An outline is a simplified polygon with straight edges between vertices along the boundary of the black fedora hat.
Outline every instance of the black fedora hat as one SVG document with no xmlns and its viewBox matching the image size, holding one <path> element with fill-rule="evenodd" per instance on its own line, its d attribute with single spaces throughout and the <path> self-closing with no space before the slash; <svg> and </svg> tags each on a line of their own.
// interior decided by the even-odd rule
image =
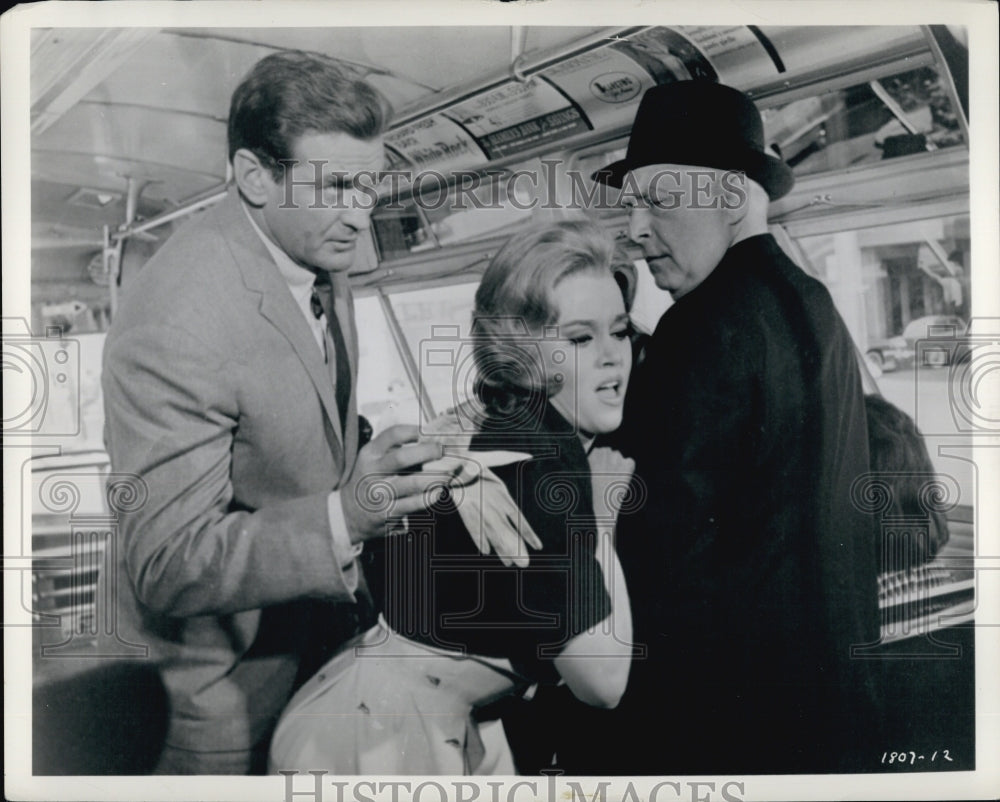
<svg viewBox="0 0 1000 802">
<path fill-rule="evenodd" d="M 753 101 L 738 89 L 709 81 L 697 80 L 659 85 L 648 90 L 640 103 L 630 136 L 626 157 L 594 173 L 592 179 L 620 188 L 627 171 L 653 164 L 678 164 L 741 171 L 761 185 L 772 200 L 782 197 L 793 187 L 794 179 L 791 169 L 781 160 L 765 152 L 762 119 Z"/>
</svg>

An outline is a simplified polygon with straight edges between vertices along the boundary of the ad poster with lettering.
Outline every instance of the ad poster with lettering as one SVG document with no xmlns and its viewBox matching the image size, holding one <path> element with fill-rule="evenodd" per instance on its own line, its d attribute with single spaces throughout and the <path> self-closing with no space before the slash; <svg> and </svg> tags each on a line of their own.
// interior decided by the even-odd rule
<svg viewBox="0 0 1000 802">
<path fill-rule="evenodd" d="M 611 47 L 626 54 L 642 66 L 660 84 L 683 80 L 718 80 L 718 74 L 703 52 L 677 31 L 664 27 L 653 27 L 636 33 L 625 40 L 615 42 Z"/>
<path fill-rule="evenodd" d="M 657 83 L 653 74 L 640 63 L 613 47 L 605 47 L 565 61 L 545 71 L 543 76 L 577 101 L 591 123 L 597 128 L 626 122 L 633 117 L 639 101 L 646 90 Z"/>
<path fill-rule="evenodd" d="M 574 102 L 545 80 L 538 79 L 531 81 L 510 81 L 467 102 L 452 107 L 447 115 L 471 134 L 490 159 L 498 159 L 534 148 L 542 144 L 591 130 L 592 126 Z"/>
<path fill-rule="evenodd" d="M 772 78 L 779 73 L 779 66 L 775 64 L 770 53 L 752 26 L 677 26 L 677 30 L 683 32 L 712 63 L 717 71 L 719 82 L 728 84 Z"/>
<path fill-rule="evenodd" d="M 446 171 L 467 165 L 470 160 L 477 161 L 483 158 L 483 152 L 468 133 L 449 119 L 441 115 L 434 115 L 392 131 L 385 138 L 387 150 L 394 151 L 408 161 L 414 168 Z"/>
</svg>

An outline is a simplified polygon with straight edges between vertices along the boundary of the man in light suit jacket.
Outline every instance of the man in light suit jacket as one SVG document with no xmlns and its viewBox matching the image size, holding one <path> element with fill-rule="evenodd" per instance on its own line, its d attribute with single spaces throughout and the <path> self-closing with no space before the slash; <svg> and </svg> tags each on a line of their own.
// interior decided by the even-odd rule
<svg viewBox="0 0 1000 802">
<path fill-rule="evenodd" d="M 348 279 L 358 238 L 367 234 L 371 204 L 357 198 L 352 176 L 382 169 L 384 104 L 372 88 L 345 75 L 331 60 L 299 53 L 280 53 L 261 60 L 233 93 L 227 137 L 235 184 L 223 202 L 179 229 L 124 290 L 123 302 L 106 340 L 103 377 L 107 445 L 114 471 L 135 474 L 145 486 L 146 502 L 120 522 L 116 611 L 121 638 L 150 647 L 168 694 L 171 717 L 158 773 L 251 773 L 261 770 L 272 725 L 292 691 L 302 655 L 310 643 L 332 633 L 344 639 L 366 623 L 355 601 L 362 580 L 356 558 L 365 539 L 387 534 L 387 515 L 403 516 L 424 508 L 433 477 L 408 470 L 441 456 L 439 444 L 418 443 L 416 427 L 393 427 L 359 450 L 356 402 L 357 338 Z M 391 509 L 365 498 L 364 482 L 374 476 L 388 480 L 396 497 Z"/>
</svg>

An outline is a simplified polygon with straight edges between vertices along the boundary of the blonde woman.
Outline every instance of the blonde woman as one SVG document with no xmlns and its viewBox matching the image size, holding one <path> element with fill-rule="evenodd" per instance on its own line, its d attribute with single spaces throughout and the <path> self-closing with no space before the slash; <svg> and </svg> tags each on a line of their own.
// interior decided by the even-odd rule
<svg viewBox="0 0 1000 802">
<path fill-rule="evenodd" d="M 497 450 L 520 453 L 520 458 L 492 470 L 516 505 L 513 527 L 531 528 L 538 537 L 517 562 L 479 553 L 474 544 L 476 521 L 457 513 L 468 493 L 490 492 L 484 481 L 453 489 L 424 519 L 410 518 L 408 532 L 372 545 L 366 574 L 382 613 L 379 624 L 343 649 L 298 692 L 284 713 L 272 741 L 271 769 L 326 770 L 334 774 L 513 774 L 514 766 L 500 721 L 477 721 L 477 710 L 508 695 L 521 694 L 537 683 L 565 683 L 579 700 L 597 707 L 614 707 L 624 692 L 630 667 L 632 615 L 613 543 L 613 525 L 633 464 L 608 448 L 589 451 L 594 437 L 618 428 L 631 364 L 628 315 L 635 284 L 634 268 L 596 226 L 574 221 L 548 225 L 513 237 L 497 254 L 485 272 L 474 303 L 472 347 L 477 370 L 475 391 L 481 411 L 469 451 L 486 465 Z M 489 516 L 489 502 L 473 507 Z"/>
</svg>

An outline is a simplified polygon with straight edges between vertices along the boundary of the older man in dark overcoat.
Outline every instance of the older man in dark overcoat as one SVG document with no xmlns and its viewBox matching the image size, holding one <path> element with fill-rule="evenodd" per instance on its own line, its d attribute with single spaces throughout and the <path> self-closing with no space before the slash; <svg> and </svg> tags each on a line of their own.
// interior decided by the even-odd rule
<svg viewBox="0 0 1000 802">
<path fill-rule="evenodd" d="M 632 240 L 640 246 L 656 284 L 674 299 L 646 345 L 628 392 L 623 423 L 613 444 L 636 462 L 634 511 L 619 518 L 618 545 L 631 597 L 640 648 L 620 710 L 591 714 L 560 747 L 559 762 L 571 773 L 626 774 L 826 772 L 874 767 L 875 699 L 862 646 L 878 640 L 877 563 L 873 520 L 852 502 L 851 485 L 869 469 L 862 386 L 853 341 L 826 288 L 790 260 L 767 230 L 768 203 L 790 191 L 794 179 L 787 165 L 765 152 L 761 118 L 752 101 L 739 91 L 719 84 L 692 81 L 660 86 L 647 91 L 638 111 L 625 158 L 594 177 L 622 188 Z"/>
</svg>

